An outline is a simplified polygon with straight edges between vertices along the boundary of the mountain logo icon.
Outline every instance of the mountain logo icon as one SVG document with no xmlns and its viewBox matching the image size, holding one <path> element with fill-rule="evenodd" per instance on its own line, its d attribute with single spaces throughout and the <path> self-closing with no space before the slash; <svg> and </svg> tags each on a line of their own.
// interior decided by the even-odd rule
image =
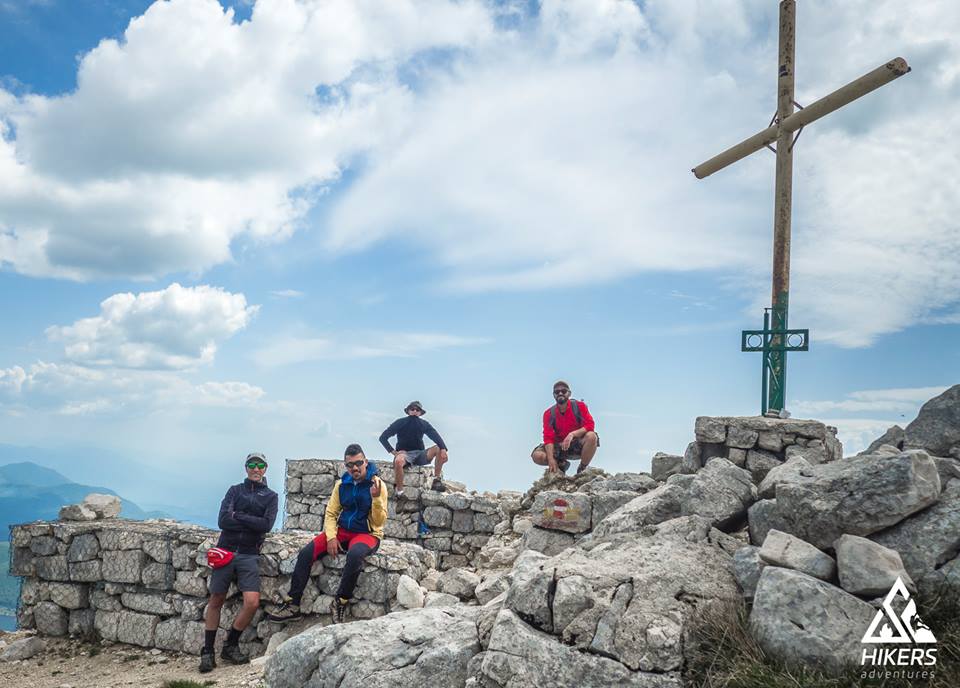
<svg viewBox="0 0 960 688">
<path fill-rule="evenodd" d="M 882 605 L 862 638 L 862 643 L 937 643 L 936 639 L 929 627 L 923 622 L 916 609 L 916 603 L 899 576 L 885 597 Z M 892 603 L 899 596 L 905 602 L 904 611 L 897 615 Z"/>
</svg>

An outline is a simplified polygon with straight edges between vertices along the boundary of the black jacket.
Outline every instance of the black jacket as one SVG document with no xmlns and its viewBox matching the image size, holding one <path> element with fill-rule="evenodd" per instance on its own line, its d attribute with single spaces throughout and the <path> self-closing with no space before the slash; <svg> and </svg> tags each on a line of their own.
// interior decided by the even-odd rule
<svg viewBox="0 0 960 688">
<path fill-rule="evenodd" d="M 393 422 L 380 436 L 379 440 L 389 453 L 394 451 L 389 442 L 388 438 L 397 435 L 397 451 L 416 450 L 424 450 L 423 436 L 427 435 L 440 449 L 447 449 L 441 437 L 431 424 L 419 417 L 407 415 Z"/>
<path fill-rule="evenodd" d="M 263 482 L 256 482 L 246 479 L 241 483 L 230 487 L 221 503 L 218 521 L 221 532 L 217 546 L 241 554 L 258 554 L 267 533 L 273 528 L 278 510 L 278 495 Z"/>
</svg>

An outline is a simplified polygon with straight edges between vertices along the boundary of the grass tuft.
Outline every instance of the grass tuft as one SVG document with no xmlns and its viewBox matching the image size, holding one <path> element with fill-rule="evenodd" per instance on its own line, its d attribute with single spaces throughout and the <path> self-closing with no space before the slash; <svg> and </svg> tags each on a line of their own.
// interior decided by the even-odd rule
<svg viewBox="0 0 960 688">
<path fill-rule="evenodd" d="M 185 679 L 178 679 L 165 682 L 161 686 L 161 688 L 206 688 L 215 685 L 216 681 L 211 679 L 206 680 L 202 683 L 193 680 Z"/>
<path fill-rule="evenodd" d="M 937 638 L 938 659 L 932 679 L 872 679 L 862 677 L 863 669 L 854 666 L 840 675 L 829 675 L 807 667 L 786 664 L 767 656 L 749 631 L 749 610 L 743 602 L 710 605 L 699 611 L 697 621 L 689 639 L 689 659 L 685 672 L 685 683 L 696 688 L 913 688 L 920 685 L 929 688 L 957 688 L 960 684 L 960 596 L 956 592 L 918 598 L 918 608 L 925 611 L 922 616 Z"/>
</svg>

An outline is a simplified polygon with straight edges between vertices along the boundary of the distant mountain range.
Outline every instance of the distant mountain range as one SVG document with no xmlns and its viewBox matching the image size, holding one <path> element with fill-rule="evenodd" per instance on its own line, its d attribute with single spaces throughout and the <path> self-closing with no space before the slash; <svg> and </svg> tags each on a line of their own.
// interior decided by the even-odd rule
<svg viewBox="0 0 960 688">
<path fill-rule="evenodd" d="M 105 487 L 75 483 L 56 471 L 31 462 L 18 462 L 0 466 L 0 536 L 0 540 L 6 540 L 9 526 L 36 520 L 49 520 L 56 519 L 61 506 L 82 501 L 85 496 L 92 492 L 115 495 L 115 491 Z M 121 497 L 121 517 L 140 520 L 150 518 L 174 518 L 172 514 L 162 511 L 146 511 L 132 501 Z"/>
</svg>

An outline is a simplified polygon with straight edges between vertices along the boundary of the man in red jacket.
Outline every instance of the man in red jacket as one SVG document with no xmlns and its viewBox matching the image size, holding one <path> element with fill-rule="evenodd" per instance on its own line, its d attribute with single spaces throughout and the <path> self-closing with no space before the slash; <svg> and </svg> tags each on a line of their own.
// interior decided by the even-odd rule
<svg viewBox="0 0 960 688">
<path fill-rule="evenodd" d="M 595 423 L 585 402 L 572 399 L 570 385 L 563 380 L 555 382 L 552 392 L 557 403 L 543 413 L 543 442 L 534 449 L 531 456 L 536 464 L 549 467 L 550 472 L 566 472 L 570 464 L 568 457 L 579 456 L 580 462 L 576 472 L 580 473 L 588 466 L 599 446 L 599 439 L 595 429 Z"/>
</svg>

